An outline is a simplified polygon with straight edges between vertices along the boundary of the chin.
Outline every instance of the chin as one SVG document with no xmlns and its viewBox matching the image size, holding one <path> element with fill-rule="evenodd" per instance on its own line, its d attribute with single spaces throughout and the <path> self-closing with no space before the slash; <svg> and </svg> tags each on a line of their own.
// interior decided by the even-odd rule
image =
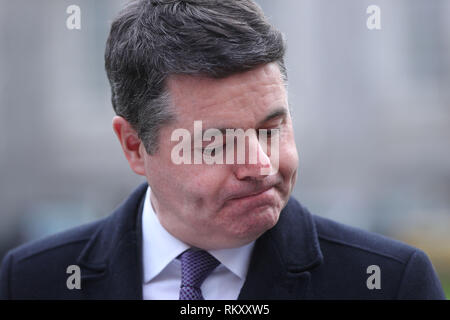
<svg viewBox="0 0 450 320">
<path fill-rule="evenodd" d="M 267 231 L 275 226 L 278 220 L 277 218 L 267 219 L 258 223 L 248 224 L 242 224 L 232 229 L 229 229 L 227 233 L 225 234 L 222 233 L 221 240 L 213 235 L 209 245 L 212 247 L 208 249 L 216 249 L 235 248 L 244 246 L 256 240 Z"/>
<path fill-rule="evenodd" d="M 275 226 L 278 221 L 279 215 L 280 213 L 278 209 L 271 207 L 258 211 L 253 211 L 251 216 L 247 216 L 246 219 L 242 219 L 239 223 L 230 224 L 234 227 L 230 231 L 230 238 L 235 239 L 243 245 L 250 242 L 255 240 L 264 233 Z"/>
</svg>

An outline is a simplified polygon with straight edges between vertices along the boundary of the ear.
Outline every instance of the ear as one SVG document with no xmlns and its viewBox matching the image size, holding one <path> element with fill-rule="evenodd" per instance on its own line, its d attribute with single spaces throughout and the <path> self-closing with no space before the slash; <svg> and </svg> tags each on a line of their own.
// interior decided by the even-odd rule
<svg viewBox="0 0 450 320">
<path fill-rule="evenodd" d="M 115 116 L 112 121 L 113 129 L 120 143 L 125 156 L 127 159 L 131 169 L 137 174 L 145 176 L 145 157 L 146 152 L 143 144 L 139 138 L 137 133 L 132 127 L 130 123 L 122 117 L 118 116 Z"/>
</svg>

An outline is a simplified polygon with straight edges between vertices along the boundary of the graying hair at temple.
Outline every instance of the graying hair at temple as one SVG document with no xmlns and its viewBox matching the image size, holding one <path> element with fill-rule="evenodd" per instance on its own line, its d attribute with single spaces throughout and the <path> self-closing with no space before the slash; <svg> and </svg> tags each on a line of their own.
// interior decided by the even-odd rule
<svg viewBox="0 0 450 320">
<path fill-rule="evenodd" d="M 158 134 L 161 127 L 176 119 L 170 107 L 170 98 L 164 84 L 168 76 L 176 74 L 201 75 L 216 78 L 221 78 L 251 69 L 263 64 L 274 62 L 278 64 L 284 80 L 287 81 L 284 59 L 286 48 L 283 35 L 268 22 L 259 6 L 250 0 L 179 0 L 175 1 L 163 0 L 141 0 L 130 2 L 113 21 L 105 49 L 105 66 L 112 93 L 112 104 L 116 114 L 125 118 L 137 132 L 148 153 L 153 155 L 158 149 Z"/>
</svg>

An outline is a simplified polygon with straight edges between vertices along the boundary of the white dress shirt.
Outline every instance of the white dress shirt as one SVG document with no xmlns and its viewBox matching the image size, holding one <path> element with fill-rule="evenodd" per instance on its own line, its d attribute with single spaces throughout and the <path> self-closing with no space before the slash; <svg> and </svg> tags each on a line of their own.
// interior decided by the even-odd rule
<svg viewBox="0 0 450 320">
<path fill-rule="evenodd" d="M 176 257 L 191 246 L 186 244 L 173 236 L 161 225 L 151 203 L 150 198 L 151 190 L 149 186 L 145 196 L 142 216 L 143 256 L 143 300 L 178 300 L 181 281 L 181 263 Z M 207 251 L 222 263 L 205 279 L 201 287 L 203 295 L 206 300 L 236 300 L 245 281 L 252 250 L 254 245 L 254 241 L 249 244 L 238 248 L 215 250 Z"/>
</svg>

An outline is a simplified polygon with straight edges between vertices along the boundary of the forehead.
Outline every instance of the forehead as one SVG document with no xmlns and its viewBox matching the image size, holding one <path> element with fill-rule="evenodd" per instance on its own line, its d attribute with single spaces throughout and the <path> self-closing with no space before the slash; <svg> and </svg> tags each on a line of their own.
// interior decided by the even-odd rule
<svg viewBox="0 0 450 320">
<path fill-rule="evenodd" d="M 287 108 L 286 94 L 284 85 L 279 68 L 276 63 L 270 63 L 246 72 L 237 74 L 221 79 L 216 79 L 202 76 L 174 75 L 168 78 L 167 85 L 173 105 L 179 122 L 197 120 L 226 122 L 239 120 L 257 121 L 267 113 L 284 106 Z"/>
</svg>

